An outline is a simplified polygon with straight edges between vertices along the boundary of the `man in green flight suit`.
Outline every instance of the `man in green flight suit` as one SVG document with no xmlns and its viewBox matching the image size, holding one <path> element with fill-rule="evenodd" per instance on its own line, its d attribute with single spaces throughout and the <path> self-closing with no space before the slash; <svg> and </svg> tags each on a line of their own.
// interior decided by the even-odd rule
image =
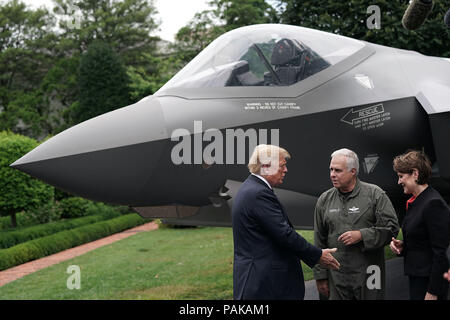
<svg viewBox="0 0 450 320">
<path fill-rule="evenodd" d="M 331 300 L 365 300 L 384 299 L 385 291 L 385 269 L 384 246 L 390 243 L 392 237 L 396 238 L 399 231 L 399 226 L 397 216 L 391 202 L 383 190 L 377 186 L 363 182 L 358 179 L 359 165 L 358 155 L 349 149 L 340 149 L 331 154 L 330 176 L 333 187 L 322 194 L 317 201 L 314 216 L 314 235 L 315 245 L 320 248 L 339 248 L 333 255 L 341 264 L 340 270 L 329 270 L 316 265 L 313 271 L 319 293 Z"/>
</svg>

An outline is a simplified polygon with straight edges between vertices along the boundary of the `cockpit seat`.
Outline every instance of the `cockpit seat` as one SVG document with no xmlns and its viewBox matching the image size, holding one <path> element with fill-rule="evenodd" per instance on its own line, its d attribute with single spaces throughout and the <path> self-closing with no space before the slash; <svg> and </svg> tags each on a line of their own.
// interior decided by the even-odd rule
<svg viewBox="0 0 450 320">
<path fill-rule="evenodd" d="M 249 65 L 247 61 L 240 61 L 234 65 L 231 73 L 226 83 L 226 86 L 254 86 L 263 85 L 263 81 L 259 80 L 250 70 Z"/>
<path fill-rule="evenodd" d="M 274 67 L 274 70 L 279 80 L 279 85 L 291 85 L 301 80 L 304 72 L 305 64 L 306 51 L 298 41 L 290 39 L 284 38 L 276 43 L 272 51 L 271 63 Z"/>
</svg>

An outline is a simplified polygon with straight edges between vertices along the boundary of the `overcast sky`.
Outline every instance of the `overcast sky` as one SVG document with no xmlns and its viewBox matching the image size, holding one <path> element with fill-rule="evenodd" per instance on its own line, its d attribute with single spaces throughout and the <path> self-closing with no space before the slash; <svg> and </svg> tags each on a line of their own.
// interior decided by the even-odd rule
<svg viewBox="0 0 450 320">
<path fill-rule="evenodd" d="M 196 13 L 208 9 L 207 0 L 157 0 L 154 2 L 158 12 L 157 18 L 161 20 L 162 24 L 159 26 L 160 30 L 155 34 L 166 40 L 173 41 L 175 35 L 180 28 L 186 25 L 188 21 L 192 19 Z M 44 5 L 50 8 L 54 5 L 52 0 L 20 0 L 36 8 Z M 5 0 L 1 2 L 7 2 Z"/>
</svg>

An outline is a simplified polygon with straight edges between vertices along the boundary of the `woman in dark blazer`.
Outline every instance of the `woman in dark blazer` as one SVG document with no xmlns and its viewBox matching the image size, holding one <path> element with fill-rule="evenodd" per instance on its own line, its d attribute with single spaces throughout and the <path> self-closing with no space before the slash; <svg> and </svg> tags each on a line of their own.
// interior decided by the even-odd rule
<svg viewBox="0 0 450 320">
<path fill-rule="evenodd" d="M 410 300 L 447 300 L 448 283 L 442 276 L 449 268 L 446 256 L 446 251 L 449 244 L 450 209 L 439 193 L 428 184 L 431 174 L 431 162 L 423 152 L 412 151 L 394 158 L 393 166 L 398 175 L 398 184 L 402 186 L 405 194 L 413 195 L 406 203 L 406 214 L 402 225 L 403 241 L 392 238 L 390 247 L 393 252 L 404 257 L 404 272 L 409 278 Z"/>
</svg>

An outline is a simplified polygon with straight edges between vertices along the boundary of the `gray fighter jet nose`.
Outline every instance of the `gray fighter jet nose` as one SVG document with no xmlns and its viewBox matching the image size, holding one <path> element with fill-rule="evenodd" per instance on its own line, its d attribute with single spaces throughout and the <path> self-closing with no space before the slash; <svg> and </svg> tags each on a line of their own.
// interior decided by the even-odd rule
<svg viewBox="0 0 450 320">
<path fill-rule="evenodd" d="M 86 121 L 68 129 L 43 143 L 15 162 L 11 166 L 70 193 L 95 200 L 113 203 L 131 205 L 140 204 L 140 196 L 151 177 L 167 143 L 168 134 L 165 126 L 165 122 L 160 103 L 155 97 L 147 97 L 135 104 L 102 115 Z"/>
</svg>

